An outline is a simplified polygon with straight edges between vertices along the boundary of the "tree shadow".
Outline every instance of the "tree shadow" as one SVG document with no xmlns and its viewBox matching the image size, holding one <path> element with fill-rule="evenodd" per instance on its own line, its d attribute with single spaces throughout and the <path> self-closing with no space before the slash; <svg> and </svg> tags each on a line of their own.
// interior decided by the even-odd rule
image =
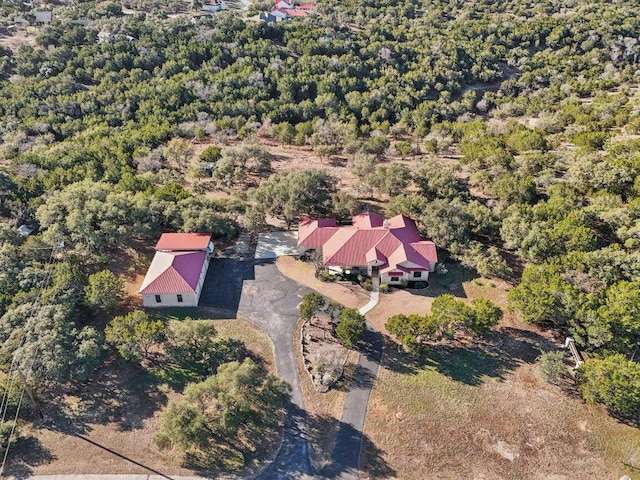
<svg viewBox="0 0 640 480">
<path fill-rule="evenodd" d="M 153 416 L 155 412 L 167 404 L 167 395 L 158 389 L 158 378 L 137 364 L 130 364 L 112 357 L 94 374 L 91 380 L 81 385 L 69 386 L 67 391 L 58 391 L 54 398 L 47 402 L 48 408 L 44 411 L 47 428 L 69 434 L 80 434 L 90 432 L 93 424 L 115 424 L 120 431 L 127 431 L 143 428 L 145 420 Z"/>
<path fill-rule="evenodd" d="M 443 344 L 426 346 L 423 355 L 419 357 L 409 354 L 396 342 L 388 336 L 383 337 L 385 344 L 382 365 L 390 370 L 403 374 L 414 374 L 421 368 L 426 366 L 434 368 L 440 373 L 456 381 L 475 386 L 481 385 L 489 378 L 504 379 L 506 374 L 514 370 L 523 363 L 533 364 L 543 351 L 553 350 L 558 347 L 550 340 L 534 332 L 508 327 L 504 327 L 499 330 L 488 333 L 484 338 L 476 340 L 476 345 Z"/>
<path fill-rule="evenodd" d="M 257 479 L 264 480 L 287 478 L 309 478 L 336 479 L 359 478 L 358 471 L 362 473 L 363 477 L 380 478 L 390 478 L 395 476 L 396 472 L 392 467 L 388 465 L 383 456 L 383 451 L 376 447 L 370 438 L 349 424 L 327 415 L 312 415 L 292 404 L 289 410 L 289 416 L 293 429 L 289 432 L 295 436 L 302 445 L 306 444 L 316 451 L 322 453 L 323 463 L 318 472 L 308 459 L 308 453 L 303 445 L 297 455 L 305 455 L 307 459 L 301 458 L 296 459 L 295 449 L 292 450 L 285 439 L 285 444 L 278 457 L 294 459 L 294 465 L 299 463 L 299 468 L 288 468 L 283 477 L 284 469 L 267 469 Z M 277 457 L 274 463 L 279 463 Z"/>
<path fill-rule="evenodd" d="M 34 437 L 29 437 L 25 438 L 19 438 L 18 441 L 10 446 L 10 450 L 5 467 L 4 474 L 14 476 L 17 478 L 26 478 L 34 474 L 33 468 L 53 462 L 57 459 L 50 451 L 46 449 L 40 441 Z M 3 455 L 5 450 L 0 450 Z"/>
<path fill-rule="evenodd" d="M 518 363 L 515 359 L 497 352 L 488 351 L 480 347 L 465 347 L 467 348 L 444 346 L 433 347 L 425 361 L 425 365 L 434 367 L 440 373 L 456 381 L 475 386 L 481 385 L 487 377 L 503 379 L 506 372 L 515 369 Z"/>
<path fill-rule="evenodd" d="M 423 360 L 419 357 L 410 354 L 405 351 L 402 346 L 389 336 L 381 334 L 383 339 L 384 344 L 381 365 L 385 368 L 394 372 L 402 374 L 415 374 L 420 366 L 423 364 Z"/>
</svg>

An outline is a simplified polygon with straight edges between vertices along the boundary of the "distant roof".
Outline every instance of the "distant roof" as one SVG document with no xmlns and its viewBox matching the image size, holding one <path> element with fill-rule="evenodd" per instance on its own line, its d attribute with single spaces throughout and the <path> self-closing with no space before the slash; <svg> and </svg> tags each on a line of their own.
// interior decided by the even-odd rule
<svg viewBox="0 0 640 480">
<path fill-rule="evenodd" d="M 34 230 L 34 229 L 26 225 L 21 225 L 17 230 L 20 234 L 26 236 L 31 234 Z"/>
<path fill-rule="evenodd" d="M 278 10 L 276 10 L 282 12 L 289 16 L 296 17 L 304 17 L 308 15 L 310 13 L 306 10 L 301 10 L 294 8 L 282 8 Z"/>
<path fill-rule="evenodd" d="M 44 11 L 40 12 L 35 12 L 35 22 L 50 23 L 52 22 L 53 16 L 53 12 L 51 11 Z"/>
<path fill-rule="evenodd" d="M 158 251 L 155 255 L 144 279 L 139 291 L 140 294 L 186 293 L 195 293 L 198 282 L 206 257 L 207 253 L 202 251 L 184 252 L 170 252 Z"/>
<path fill-rule="evenodd" d="M 212 235 L 203 233 L 163 233 L 154 248 L 159 251 L 180 251 L 203 250 L 207 250 Z"/>
</svg>

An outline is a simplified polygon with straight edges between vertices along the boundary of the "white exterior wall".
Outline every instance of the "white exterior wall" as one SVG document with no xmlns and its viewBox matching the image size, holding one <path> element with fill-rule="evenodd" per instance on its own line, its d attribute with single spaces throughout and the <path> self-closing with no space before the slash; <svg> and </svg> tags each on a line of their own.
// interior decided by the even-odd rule
<svg viewBox="0 0 640 480">
<path fill-rule="evenodd" d="M 182 293 L 183 302 L 177 302 L 177 294 L 173 293 L 164 293 L 160 295 L 162 301 L 160 303 L 156 302 L 156 294 L 147 294 L 143 295 L 143 307 L 174 307 L 176 306 L 181 307 L 190 307 L 197 306 L 198 302 L 198 297 L 193 293 Z"/>
<path fill-rule="evenodd" d="M 408 276 L 404 271 L 402 275 L 403 276 L 399 276 L 398 281 L 391 281 L 391 276 L 387 273 L 382 273 L 380 277 L 381 284 L 382 283 L 384 283 L 392 285 L 398 285 L 402 283 L 403 279 L 408 281 Z M 394 278 L 396 277 L 395 275 Z"/>
<path fill-rule="evenodd" d="M 420 271 L 421 275 L 420 277 L 414 277 L 413 272 L 409 273 L 403 271 L 401 277 L 400 275 L 398 281 L 391 281 L 391 276 L 387 273 L 381 274 L 381 282 L 386 283 L 392 285 L 398 285 L 406 281 L 420 281 L 427 282 L 429 277 L 429 271 Z"/>
</svg>

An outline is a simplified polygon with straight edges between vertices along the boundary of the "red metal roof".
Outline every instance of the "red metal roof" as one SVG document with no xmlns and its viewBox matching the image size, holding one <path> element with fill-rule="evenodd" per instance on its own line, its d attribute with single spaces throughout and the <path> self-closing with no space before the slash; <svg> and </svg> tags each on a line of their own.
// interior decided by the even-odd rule
<svg viewBox="0 0 640 480">
<path fill-rule="evenodd" d="M 326 219 L 310 220 L 303 220 L 299 222 L 298 239 L 298 245 L 303 246 L 309 249 L 319 249 L 338 229 L 336 220 L 332 218 L 324 218 Z"/>
<path fill-rule="evenodd" d="M 155 254 L 147 273 L 140 288 L 139 293 L 143 294 L 190 293 L 195 293 L 202 268 L 205 262 L 207 253 L 203 251 L 179 252 L 170 252 L 160 251 Z"/>
<path fill-rule="evenodd" d="M 361 214 L 357 215 L 352 218 L 353 223 L 353 227 L 358 228 L 367 228 L 382 227 L 384 222 L 384 217 L 377 213 L 368 211 Z"/>
<path fill-rule="evenodd" d="M 431 270 L 431 262 L 437 262 L 437 253 L 435 243 L 428 241 L 422 241 L 414 221 L 407 217 L 399 215 L 386 221 L 381 215 L 369 212 L 353 217 L 353 225 L 341 227 L 337 227 L 334 218 L 325 223 L 321 220 L 307 220 L 300 222 L 299 237 L 298 244 L 310 248 L 322 248 L 324 266 L 365 266 L 373 260 L 385 261 L 382 271 L 390 271 L 404 265 L 405 268 L 416 270 Z"/>
<path fill-rule="evenodd" d="M 280 8 L 275 10 L 275 11 L 279 11 L 293 17 L 304 17 L 308 15 L 310 11 L 306 10 L 302 10 L 293 8 Z"/>
<path fill-rule="evenodd" d="M 211 234 L 201 233 L 163 233 L 155 246 L 155 250 L 176 251 L 205 250 L 208 248 L 211 237 Z"/>
</svg>

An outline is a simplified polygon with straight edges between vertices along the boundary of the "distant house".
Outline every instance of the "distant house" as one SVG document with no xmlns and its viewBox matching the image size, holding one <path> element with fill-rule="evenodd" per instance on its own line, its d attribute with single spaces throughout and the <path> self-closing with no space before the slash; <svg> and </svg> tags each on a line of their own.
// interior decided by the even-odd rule
<svg viewBox="0 0 640 480">
<path fill-rule="evenodd" d="M 139 291 L 142 296 L 144 307 L 189 306 L 197 306 L 208 268 L 210 258 L 214 247 L 209 234 L 189 233 L 165 233 L 160 238 L 155 248 L 156 252 Z"/>
<path fill-rule="evenodd" d="M 35 18 L 34 22 L 38 25 L 40 25 L 51 24 L 53 20 L 53 12 L 51 11 L 43 11 L 39 12 L 35 12 Z"/>
<path fill-rule="evenodd" d="M 25 28 L 29 26 L 30 22 L 26 19 L 25 18 L 20 16 L 16 16 L 15 18 L 14 16 L 14 22 L 13 22 L 16 27 Z"/>
<path fill-rule="evenodd" d="M 202 7 L 202 11 L 208 13 L 214 13 L 227 10 L 228 9 L 225 0 L 212 0 L 206 4 Z"/>
<path fill-rule="evenodd" d="M 34 230 L 34 229 L 24 224 L 17 228 L 18 233 L 23 236 L 29 236 Z"/>
<path fill-rule="evenodd" d="M 261 13 L 259 17 L 261 20 L 267 23 L 272 23 L 299 17 L 306 17 L 313 14 L 316 14 L 316 5 L 308 3 L 300 5 L 296 5 L 290 0 L 277 0 L 270 13 Z"/>
<path fill-rule="evenodd" d="M 423 241 L 413 220 L 405 216 L 401 215 L 386 220 L 380 215 L 370 211 L 353 217 L 353 225 L 338 226 L 335 219 L 304 220 L 299 223 L 298 242 L 301 254 L 313 249 L 321 253 L 322 263 L 330 272 L 349 272 L 370 275 L 379 275 L 381 282 L 396 285 L 419 281 L 427 283 L 430 272 L 434 271 L 437 260 L 436 246 L 432 241 Z"/>
</svg>

